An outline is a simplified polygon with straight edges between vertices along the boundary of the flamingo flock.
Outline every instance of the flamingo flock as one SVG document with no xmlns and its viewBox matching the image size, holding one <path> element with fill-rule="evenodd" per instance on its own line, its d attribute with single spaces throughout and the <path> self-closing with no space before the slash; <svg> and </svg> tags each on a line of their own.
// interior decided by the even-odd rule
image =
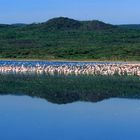
<svg viewBox="0 0 140 140">
<path fill-rule="evenodd" d="M 140 76 L 140 64 L 127 64 L 123 63 L 125 64 L 95 64 L 73 65 L 41 65 L 37 64 L 34 66 L 27 66 L 23 65 L 19 66 L 7 65 L 0 65 L 0 72 L 1 74 L 6 73 L 22 73 L 26 74 L 27 73 L 48 74 L 53 74 L 51 75 L 58 74 L 62 74 L 66 75 L 73 74 L 78 75 L 82 74 L 89 75 L 87 74 L 94 75 L 116 75 L 114 74 L 123 75 L 135 75 Z"/>
</svg>

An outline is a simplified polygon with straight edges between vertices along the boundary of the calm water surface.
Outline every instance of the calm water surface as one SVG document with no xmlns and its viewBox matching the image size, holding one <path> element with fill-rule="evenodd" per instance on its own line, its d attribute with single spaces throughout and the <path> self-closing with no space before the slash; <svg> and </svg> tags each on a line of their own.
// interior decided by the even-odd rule
<svg viewBox="0 0 140 140">
<path fill-rule="evenodd" d="M 140 140 L 140 100 L 116 99 L 112 99 L 101 101 L 103 102 L 94 103 L 78 102 L 69 104 L 61 105 L 54 104 L 50 103 L 45 100 L 41 99 L 33 98 L 25 96 L 12 96 L 9 95 L 5 96 L 0 96 L 0 140 Z"/>
<path fill-rule="evenodd" d="M 43 65 L 47 66 L 48 65 L 53 65 L 51 66 L 56 65 L 58 66 L 63 65 L 67 65 L 71 66 L 78 65 L 93 64 L 122 64 L 122 63 L 124 64 L 125 62 L 64 62 L 66 61 L 62 62 L 58 62 L 44 61 L 20 61 L 8 60 L 10 61 L 6 60 L 8 61 L 4 60 L 0 60 L 0 66 L 7 65 L 18 66 L 22 66 L 22 65 L 26 66 L 30 66 Z"/>
</svg>

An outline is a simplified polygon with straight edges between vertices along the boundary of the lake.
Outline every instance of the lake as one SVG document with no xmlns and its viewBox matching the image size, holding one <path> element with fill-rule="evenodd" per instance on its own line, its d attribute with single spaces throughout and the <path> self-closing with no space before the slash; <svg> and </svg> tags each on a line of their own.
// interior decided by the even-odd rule
<svg viewBox="0 0 140 140">
<path fill-rule="evenodd" d="M 14 73 L 1 73 L 0 76 L 0 140 L 71 140 L 140 140 L 140 133 L 139 135 L 140 125 L 140 77 L 136 75 L 135 76 L 123 75 L 124 76 L 116 75 L 108 76 L 98 75 L 78 75 L 50 74 Z M 69 66 L 91 64 L 112 64 L 108 62 L 59 62 L 37 61 L 0 61 L 0 66 L 13 66 L 11 67 L 19 66 L 32 67 L 39 65 L 43 66 L 54 65 L 67 65 Z"/>
<path fill-rule="evenodd" d="M 67 104 L 55 104 L 51 103 L 44 99 L 34 98 L 27 96 L 2 95 L 0 98 L 0 140 L 139 140 L 140 138 L 139 129 L 140 131 L 140 100 L 125 99 L 113 98 L 94 103 L 86 102 L 75 102 Z"/>
<path fill-rule="evenodd" d="M 0 66 L 9 65 L 16 66 L 20 66 L 24 65 L 25 66 L 33 66 L 40 65 L 44 66 L 43 65 L 47 66 L 47 65 L 51 66 L 55 65 L 59 66 L 64 65 L 72 66 L 76 65 L 80 65 L 93 64 L 128 64 L 125 62 L 72 62 L 58 61 L 54 62 L 56 61 L 23 61 L 9 60 L 0 60 Z"/>
</svg>

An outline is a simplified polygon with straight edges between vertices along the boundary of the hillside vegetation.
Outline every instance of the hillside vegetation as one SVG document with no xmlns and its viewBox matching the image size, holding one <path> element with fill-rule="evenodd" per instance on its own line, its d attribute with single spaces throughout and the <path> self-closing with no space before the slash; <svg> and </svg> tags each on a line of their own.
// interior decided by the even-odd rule
<svg viewBox="0 0 140 140">
<path fill-rule="evenodd" d="M 28 25 L 24 24 L 3 25 L 2 23 L 0 26 L 0 58 L 13 59 L 13 58 L 18 59 L 48 59 L 46 60 L 52 59 L 56 59 L 79 60 L 96 60 L 127 61 L 140 61 L 140 31 L 137 25 L 128 25 L 116 26 L 99 21 L 95 20 L 91 21 L 79 21 L 72 19 L 61 17 L 59 18 L 55 18 L 43 23 L 33 24 Z"/>
</svg>

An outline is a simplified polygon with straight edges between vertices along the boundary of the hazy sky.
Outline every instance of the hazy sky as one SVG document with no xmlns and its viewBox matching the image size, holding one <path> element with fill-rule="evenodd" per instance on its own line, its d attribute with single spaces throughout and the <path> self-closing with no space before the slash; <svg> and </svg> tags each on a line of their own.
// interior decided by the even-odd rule
<svg viewBox="0 0 140 140">
<path fill-rule="evenodd" d="M 80 20 L 83 20 L 96 19 L 104 21 L 108 23 L 117 24 L 122 24 L 129 23 L 127 24 L 133 23 L 140 24 L 140 0 L 0 0 L 0 23 L 25 23 L 42 22 L 54 17 L 64 16 Z"/>
</svg>

